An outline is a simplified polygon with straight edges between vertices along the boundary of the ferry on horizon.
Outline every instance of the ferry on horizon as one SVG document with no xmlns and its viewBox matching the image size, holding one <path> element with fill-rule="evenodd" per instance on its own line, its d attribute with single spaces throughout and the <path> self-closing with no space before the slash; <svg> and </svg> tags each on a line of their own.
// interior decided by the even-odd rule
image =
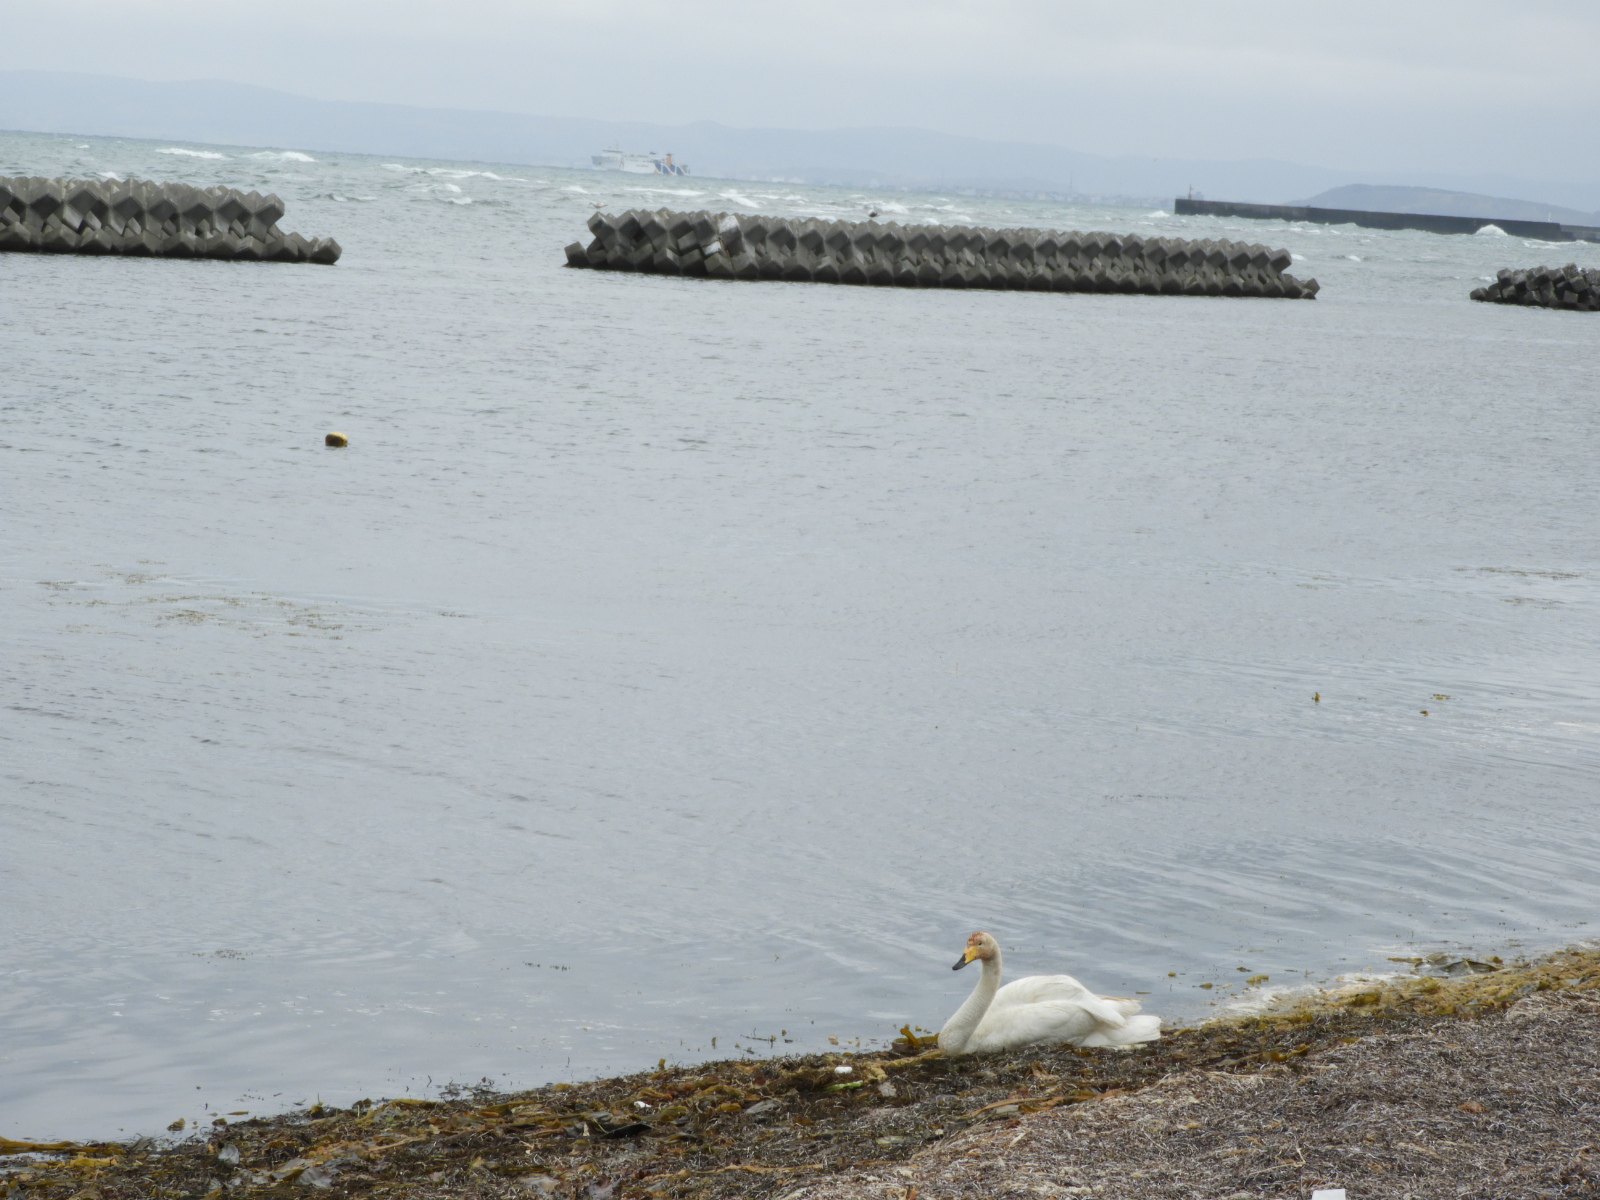
<svg viewBox="0 0 1600 1200">
<path fill-rule="evenodd" d="M 630 173 L 674 175 L 689 175 L 689 169 L 684 165 L 675 163 L 672 153 L 662 155 L 654 151 L 644 154 L 627 153 L 617 147 L 592 156 L 592 163 L 597 170 L 617 170 Z"/>
</svg>

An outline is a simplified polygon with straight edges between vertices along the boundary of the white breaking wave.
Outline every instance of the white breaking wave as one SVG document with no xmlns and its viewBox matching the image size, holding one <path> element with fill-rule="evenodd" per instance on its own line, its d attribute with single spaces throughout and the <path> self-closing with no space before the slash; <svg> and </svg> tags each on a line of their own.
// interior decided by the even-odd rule
<svg viewBox="0 0 1600 1200">
<path fill-rule="evenodd" d="M 173 147 L 169 148 L 157 149 L 157 153 L 211 160 L 221 160 L 226 159 L 230 156 L 217 152 L 203 151 L 184 148 Z"/>
<path fill-rule="evenodd" d="M 383 163 L 382 168 L 386 170 L 454 179 L 483 178 L 499 181 L 529 182 L 521 177 L 505 177 L 491 171 L 466 170 L 453 168 L 411 166 L 399 163 Z"/>
<path fill-rule="evenodd" d="M 700 196 L 707 193 L 691 189 L 629 187 L 624 190 L 640 193 L 671 195 L 690 197 Z"/>
<path fill-rule="evenodd" d="M 760 206 L 755 202 L 735 191 L 730 190 L 719 193 L 720 198 L 726 199 L 738 204 L 757 210 Z"/>
<path fill-rule="evenodd" d="M 311 163 L 318 161 L 308 154 L 295 151 L 260 151 L 249 156 L 256 159 L 274 159 L 284 161 Z"/>
<path fill-rule="evenodd" d="M 1496 236 L 1503 237 L 1508 236 L 1505 230 L 1496 225 L 1491 223 L 1479 228 L 1476 232 L 1475 236 Z"/>
</svg>

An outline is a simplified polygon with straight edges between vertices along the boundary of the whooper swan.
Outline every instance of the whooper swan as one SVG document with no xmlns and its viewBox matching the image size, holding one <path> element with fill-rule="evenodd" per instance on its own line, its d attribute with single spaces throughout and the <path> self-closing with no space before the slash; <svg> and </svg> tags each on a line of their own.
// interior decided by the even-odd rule
<svg viewBox="0 0 1600 1200">
<path fill-rule="evenodd" d="M 1160 1017 L 1153 1015 L 1136 1015 L 1142 1007 L 1138 999 L 1096 996 L 1070 975 L 1029 976 L 1001 986 L 1002 962 L 1000 947 L 987 932 L 975 932 L 969 937 L 965 952 L 952 969 L 958 970 L 976 959 L 982 961 L 982 975 L 970 996 L 945 1024 L 938 1036 L 939 1049 L 946 1055 L 984 1053 L 1037 1044 L 1062 1043 L 1093 1047 L 1128 1046 L 1160 1038 Z"/>
</svg>

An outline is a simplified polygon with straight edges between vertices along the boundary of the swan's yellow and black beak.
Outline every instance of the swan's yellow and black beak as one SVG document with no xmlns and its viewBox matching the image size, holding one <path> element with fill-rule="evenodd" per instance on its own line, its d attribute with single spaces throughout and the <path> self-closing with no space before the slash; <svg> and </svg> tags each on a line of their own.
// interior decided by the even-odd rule
<svg viewBox="0 0 1600 1200">
<path fill-rule="evenodd" d="M 979 957 L 979 949 L 975 946 L 969 946 L 966 950 L 961 958 L 952 966 L 952 970 L 959 970 Z"/>
</svg>

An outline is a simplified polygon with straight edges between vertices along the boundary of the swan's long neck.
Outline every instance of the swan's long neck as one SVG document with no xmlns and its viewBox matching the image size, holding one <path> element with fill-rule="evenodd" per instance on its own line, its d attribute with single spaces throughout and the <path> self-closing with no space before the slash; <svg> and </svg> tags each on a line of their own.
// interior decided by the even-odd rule
<svg viewBox="0 0 1600 1200">
<path fill-rule="evenodd" d="M 982 960 L 982 974 L 969 997 L 948 1020 L 938 1036 L 939 1049 L 947 1054 L 960 1054 L 977 1028 L 999 989 L 1002 973 L 1001 955 L 997 950 L 992 958 Z"/>
</svg>

